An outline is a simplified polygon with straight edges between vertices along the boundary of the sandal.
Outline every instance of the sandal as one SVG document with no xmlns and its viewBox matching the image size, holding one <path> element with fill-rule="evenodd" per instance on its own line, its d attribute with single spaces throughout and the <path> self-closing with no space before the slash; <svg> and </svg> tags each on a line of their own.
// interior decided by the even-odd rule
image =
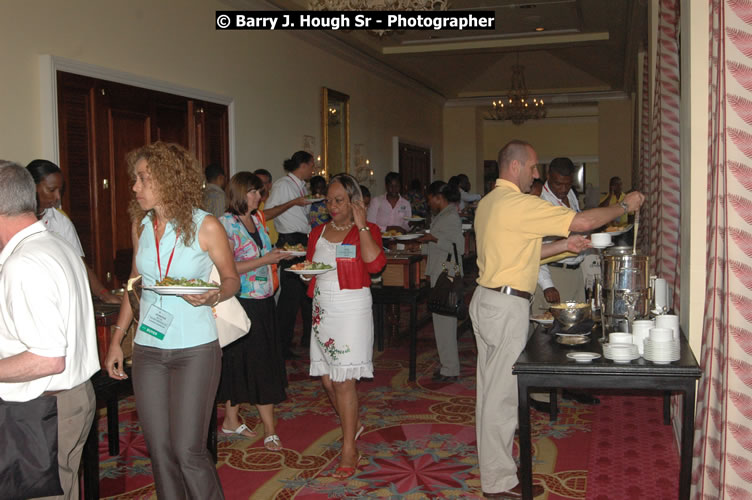
<svg viewBox="0 0 752 500">
<path fill-rule="evenodd" d="M 250 437 L 252 438 L 257 436 L 257 433 L 253 430 L 249 428 L 244 424 L 242 424 L 234 430 L 229 430 L 222 427 L 221 429 L 223 433 L 228 434 L 236 434 L 241 435 L 245 437 Z M 248 434 L 243 433 L 247 430 Z"/>
<path fill-rule="evenodd" d="M 364 431 L 364 427 L 362 424 L 355 435 L 354 440 L 357 441 L 360 436 L 363 432 Z"/>
<path fill-rule="evenodd" d="M 278 435 L 274 434 L 266 437 L 263 443 L 265 448 L 270 451 L 281 451 L 282 449 L 281 441 Z"/>
<path fill-rule="evenodd" d="M 362 455 L 359 453 L 356 462 L 354 466 L 338 466 L 335 471 L 331 476 L 332 477 L 339 480 L 347 479 L 351 477 L 357 473 L 360 460 L 362 459 Z"/>
</svg>

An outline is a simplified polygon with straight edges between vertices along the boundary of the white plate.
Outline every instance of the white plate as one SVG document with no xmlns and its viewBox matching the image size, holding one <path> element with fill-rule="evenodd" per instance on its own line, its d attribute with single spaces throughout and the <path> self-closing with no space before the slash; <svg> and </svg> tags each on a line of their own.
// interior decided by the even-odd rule
<svg viewBox="0 0 752 500">
<path fill-rule="evenodd" d="M 382 239 L 393 239 L 397 237 L 398 236 L 386 235 L 383 232 L 382 234 Z"/>
<path fill-rule="evenodd" d="M 300 251 L 286 250 L 282 250 L 282 252 L 295 257 L 305 256 L 308 253 L 305 251 Z"/>
<path fill-rule="evenodd" d="M 410 240 L 416 239 L 422 236 L 422 234 L 410 233 L 412 234 L 404 234 L 396 237 L 397 240 L 405 241 Z"/>
<path fill-rule="evenodd" d="M 152 291 L 161 295 L 191 295 L 204 293 L 208 291 L 216 290 L 220 287 L 218 286 L 205 287 L 201 286 L 143 286 L 143 289 Z"/>
<path fill-rule="evenodd" d="M 572 359 L 577 362 L 582 363 L 586 363 L 590 362 L 595 359 L 601 358 L 601 355 L 597 353 L 587 352 L 573 352 L 567 353 L 566 357 Z"/>
<path fill-rule="evenodd" d="M 614 243 L 612 242 L 606 245 L 591 245 L 591 248 L 600 249 L 602 249 L 610 247 L 614 245 Z"/>
<path fill-rule="evenodd" d="M 621 230 L 607 232 L 604 234 L 609 234 L 613 237 L 614 236 L 618 236 L 625 233 L 629 231 L 634 226 L 631 224 L 626 226 L 625 227 L 625 228 Z"/>
<path fill-rule="evenodd" d="M 306 197 L 305 199 L 307 203 L 311 203 L 311 204 L 316 202 L 321 201 L 325 199 L 324 197 L 310 198 Z"/>
<path fill-rule="evenodd" d="M 461 228 L 463 231 L 472 229 L 472 224 L 470 223 L 463 223 Z"/>
<path fill-rule="evenodd" d="M 336 266 L 332 266 L 332 267 L 328 269 L 308 270 L 294 270 L 290 268 L 286 268 L 285 270 L 299 275 L 317 275 L 325 273 L 331 271 L 336 270 Z"/>
<path fill-rule="evenodd" d="M 413 216 L 409 217 L 404 217 L 404 221 L 405 220 L 409 222 L 420 222 L 425 220 L 425 218 L 423 217 L 416 216 Z"/>
</svg>

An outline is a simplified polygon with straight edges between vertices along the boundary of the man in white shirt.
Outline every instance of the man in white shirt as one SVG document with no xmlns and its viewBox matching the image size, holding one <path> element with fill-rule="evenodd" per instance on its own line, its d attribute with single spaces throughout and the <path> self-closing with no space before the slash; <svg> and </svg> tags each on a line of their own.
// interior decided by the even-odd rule
<svg viewBox="0 0 752 500">
<path fill-rule="evenodd" d="M 204 209 L 218 218 L 223 216 L 227 208 L 227 204 L 225 190 L 227 180 L 223 168 L 217 164 L 210 164 L 205 169 L 205 174 L 206 184 L 204 192 Z"/>
<path fill-rule="evenodd" d="M 409 225 L 408 220 L 412 215 L 412 211 L 410 203 L 404 198 L 400 194 L 402 186 L 399 174 L 395 172 L 389 172 L 385 178 L 385 183 L 386 193 L 380 196 L 373 198 L 368 208 L 367 216 L 367 220 L 379 226 L 382 232 L 389 230 L 396 230 L 405 233 L 409 231 Z"/>
<path fill-rule="evenodd" d="M 457 177 L 460 190 L 460 198 L 459 209 L 460 211 L 466 208 L 466 206 L 477 202 L 483 197 L 479 194 L 470 192 L 471 188 L 471 184 L 469 178 L 466 174 L 459 174 Z"/>
<path fill-rule="evenodd" d="M 289 159 L 284 162 L 283 166 L 287 174 L 274 182 L 270 195 L 264 206 L 264 214 L 267 220 L 273 218 L 278 234 L 277 246 L 282 247 L 286 244 L 293 246 L 299 244 L 307 247 L 309 234 L 311 230 L 308 214 L 310 206 L 305 197 L 309 194 L 305 183 L 313 176 L 314 160 L 312 155 L 304 151 L 298 151 Z M 299 308 L 302 310 L 303 332 L 300 344 L 309 343 L 312 318 L 312 303 L 306 292 L 306 286 L 298 276 L 283 270 L 305 259 L 301 258 L 280 261 L 280 294 L 277 307 L 277 326 L 285 358 L 290 359 L 299 357 L 292 352 L 295 323 Z"/>
<path fill-rule="evenodd" d="M 585 293 L 583 274 L 580 266 L 585 256 L 581 254 L 545 265 L 540 266 L 538 283 L 533 304 L 533 311 L 536 315 L 541 308 L 547 309 L 550 304 L 571 300 L 584 303 Z M 555 158 L 549 165 L 548 178 L 543 187 L 540 197 L 556 206 L 561 206 L 569 208 L 576 212 L 580 212 L 579 202 L 575 193 L 571 188 L 574 176 L 574 165 L 569 158 Z"/>
<path fill-rule="evenodd" d="M 83 446 L 94 418 L 95 396 L 89 379 L 99 368 L 93 308 L 86 269 L 77 252 L 60 237 L 48 231 L 42 221 L 37 221 L 35 185 L 29 171 L 15 164 L 0 161 L 0 290 L 4 298 L 0 303 L 0 398 L 7 401 L 28 401 L 44 395 L 56 395 L 58 411 L 58 462 L 60 479 L 66 498 L 78 498 L 78 472 Z"/>
<path fill-rule="evenodd" d="M 585 256 L 584 252 L 578 255 L 540 266 L 537 286 L 532 305 L 533 314 L 538 314 L 542 311 L 548 309 L 551 304 L 567 301 L 585 302 L 585 289 L 582 265 Z M 570 158 L 560 158 L 553 159 L 549 165 L 547 180 L 543 186 L 540 197 L 556 206 L 566 207 L 576 212 L 580 212 L 579 202 L 575 193 L 571 188 L 573 183 L 575 167 Z M 547 413 L 551 408 L 544 404 L 549 402 L 549 393 L 540 393 L 534 392 L 530 394 L 532 406 Z M 590 396 L 586 393 L 571 391 L 562 391 L 565 399 L 574 399 L 582 403 L 589 404 L 599 403 L 598 399 Z M 551 240 L 544 238 L 544 242 Z"/>
</svg>

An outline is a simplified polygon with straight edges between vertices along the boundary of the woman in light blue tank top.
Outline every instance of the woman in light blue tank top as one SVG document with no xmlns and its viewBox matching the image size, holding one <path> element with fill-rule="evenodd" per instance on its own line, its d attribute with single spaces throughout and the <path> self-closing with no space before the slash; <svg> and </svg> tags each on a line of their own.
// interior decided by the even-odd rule
<svg viewBox="0 0 752 500">
<path fill-rule="evenodd" d="M 208 429 L 220 376 L 221 354 L 212 307 L 235 295 L 240 284 L 225 231 L 216 218 L 201 209 L 203 175 L 195 159 L 182 146 L 157 142 L 129 153 L 128 160 L 135 198 L 130 207 L 134 253 L 131 276 L 141 275 L 144 286 L 154 285 L 165 277 L 208 280 L 213 264 L 220 274 L 220 288 L 193 295 L 161 295 L 146 289 L 142 294 L 133 357 L 133 385 L 137 409 L 151 459 L 158 498 L 181 498 L 220 499 L 225 497 L 212 458 L 206 447 Z M 134 316 L 129 303 L 124 299 L 105 363 L 108 374 L 115 379 L 124 379 L 123 354 L 120 343 Z"/>
</svg>

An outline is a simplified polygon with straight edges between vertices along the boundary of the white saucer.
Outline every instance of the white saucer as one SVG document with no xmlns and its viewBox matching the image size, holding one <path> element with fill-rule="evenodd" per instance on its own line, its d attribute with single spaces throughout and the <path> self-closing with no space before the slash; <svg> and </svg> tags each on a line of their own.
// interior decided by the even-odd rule
<svg viewBox="0 0 752 500">
<path fill-rule="evenodd" d="M 600 358 L 601 356 L 600 354 L 591 352 L 571 352 L 566 355 L 568 359 L 573 359 L 577 362 L 582 363 L 587 363 L 592 361 L 592 360 Z"/>
<path fill-rule="evenodd" d="M 610 247 L 614 245 L 614 243 L 612 242 L 607 245 L 601 245 L 595 246 L 597 245 L 591 245 L 591 248 L 600 249 L 602 249 Z"/>
</svg>

